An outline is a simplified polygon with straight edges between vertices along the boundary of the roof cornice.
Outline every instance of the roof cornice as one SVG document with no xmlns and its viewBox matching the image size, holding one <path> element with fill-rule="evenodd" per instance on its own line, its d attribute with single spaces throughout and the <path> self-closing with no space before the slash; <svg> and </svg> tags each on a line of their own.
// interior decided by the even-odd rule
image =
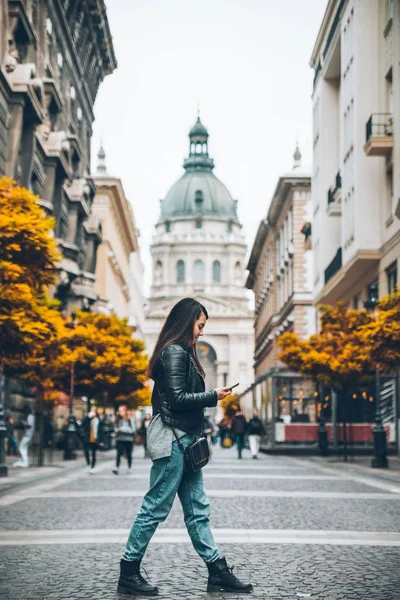
<svg viewBox="0 0 400 600">
<path fill-rule="evenodd" d="M 299 186 L 303 187 L 305 186 L 311 186 L 311 176 L 307 175 L 289 175 L 285 176 L 281 176 L 278 180 L 273 196 L 268 212 L 267 221 L 273 225 L 274 225 L 279 215 L 278 211 L 284 203 L 290 190 Z"/>
<path fill-rule="evenodd" d="M 260 222 L 256 235 L 248 262 L 247 269 L 250 273 L 250 274 L 246 283 L 246 288 L 252 289 L 252 285 L 250 285 L 254 277 L 256 268 L 258 263 L 263 245 L 269 229 L 269 225 L 265 219 Z"/>
<path fill-rule="evenodd" d="M 126 246 L 129 253 L 139 250 L 134 216 L 133 212 L 125 195 L 121 180 L 117 178 L 109 177 L 104 177 L 98 178 L 94 177 L 94 181 L 96 186 L 96 193 L 105 193 L 109 196 L 108 191 L 112 192 L 113 203 L 111 201 L 111 208 L 118 223 Z"/>
<path fill-rule="evenodd" d="M 311 68 L 315 68 L 317 64 L 322 51 L 322 47 L 323 43 L 327 36 L 332 21 L 341 4 L 341 0 L 328 0 L 327 6 L 324 15 L 314 46 L 310 60 L 309 64 Z"/>
</svg>

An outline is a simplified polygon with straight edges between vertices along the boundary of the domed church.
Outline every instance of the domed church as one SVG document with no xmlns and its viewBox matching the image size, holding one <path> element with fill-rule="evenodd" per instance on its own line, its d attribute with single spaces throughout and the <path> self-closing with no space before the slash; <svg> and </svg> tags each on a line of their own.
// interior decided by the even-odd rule
<svg viewBox="0 0 400 600">
<path fill-rule="evenodd" d="M 161 203 L 161 209 L 151 247 L 153 267 L 153 281 L 146 315 L 145 334 L 149 352 L 153 350 L 158 334 L 167 315 L 174 304 L 183 297 L 194 297 L 206 306 L 209 318 L 204 335 L 197 345 L 199 355 L 206 372 L 206 386 L 211 388 L 240 383 L 239 392 L 247 388 L 253 382 L 253 363 L 254 341 L 253 317 L 244 285 L 246 244 L 237 214 L 237 204 L 226 187 L 213 173 L 214 162 L 208 153 L 208 132 L 199 117 L 189 133 L 189 155 L 183 163 L 185 173 L 170 189 Z"/>
</svg>

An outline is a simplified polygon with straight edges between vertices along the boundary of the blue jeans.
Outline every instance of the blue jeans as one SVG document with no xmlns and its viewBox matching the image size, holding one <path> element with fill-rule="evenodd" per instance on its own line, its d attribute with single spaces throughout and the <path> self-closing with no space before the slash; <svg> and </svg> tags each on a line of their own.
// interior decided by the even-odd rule
<svg viewBox="0 0 400 600">
<path fill-rule="evenodd" d="M 185 523 L 195 550 L 206 563 L 213 562 L 221 557 L 220 553 L 215 544 L 209 523 L 210 507 L 204 490 L 203 475 L 201 470 L 193 474 L 184 473 L 183 451 L 179 447 L 175 440 L 172 444 L 172 453 L 170 457 L 162 458 L 153 462 L 150 475 L 150 488 L 145 496 L 141 507 L 129 535 L 124 554 L 123 559 L 128 561 L 141 560 L 152 537 L 159 523 L 165 521 L 171 509 L 177 493 L 183 509 Z M 188 447 L 194 440 L 195 435 L 187 434 L 180 439 L 183 446 Z"/>
<path fill-rule="evenodd" d="M 238 455 L 238 456 L 240 459 L 242 455 L 242 451 L 244 447 L 244 433 L 240 434 L 236 434 L 236 440 Z"/>
</svg>

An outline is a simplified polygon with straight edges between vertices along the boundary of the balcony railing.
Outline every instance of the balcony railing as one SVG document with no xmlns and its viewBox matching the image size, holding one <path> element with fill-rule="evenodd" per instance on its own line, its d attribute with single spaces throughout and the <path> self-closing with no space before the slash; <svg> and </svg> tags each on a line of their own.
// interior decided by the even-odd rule
<svg viewBox="0 0 400 600">
<path fill-rule="evenodd" d="M 327 284 L 330 279 L 335 275 L 337 271 L 341 268 L 342 264 L 342 248 L 340 247 L 337 251 L 336 255 L 335 256 L 331 262 L 325 270 L 324 274 L 325 280 L 325 284 Z"/>
<path fill-rule="evenodd" d="M 393 117 L 391 113 L 373 113 L 366 124 L 366 143 L 364 147 L 365 153 L 369 156 L 387 156 L 392 151 L 393 145 Z"/>
<path fill-rule="evenodd" d="M 374 113 L 367 122 L 366 127 L 366 143 L 370 140 L 371 137 L 384 137 L 393 135 L 392 113 Z"/>
<path fill-rule="evenodd" d="M 342 185 L 340 171 L 336 174 L 335 181 L 335 186 L 330 187 L 327 194 L 328 198 L 328 211 L 329 215 L 333 216 L 337 216 L 341 214 L 341 189 Z"/>
</svg>

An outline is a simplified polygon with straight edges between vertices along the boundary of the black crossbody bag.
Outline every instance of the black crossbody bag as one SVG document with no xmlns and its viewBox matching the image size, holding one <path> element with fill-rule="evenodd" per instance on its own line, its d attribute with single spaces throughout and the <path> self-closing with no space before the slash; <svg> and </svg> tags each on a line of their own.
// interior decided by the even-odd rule
<svg viewBox="0 0 400 600">
<path fill-rule="evenodd" d="M 180 449 L 183 451 L 184 457 L 184 469 L 186 473 L 195 473 L 205 466 L 209 462 L 210 452 L 207 438 L 199 436 L 189 447 L 184 447 L 176 433 L 173 427 L 170 426 Z"/>
</svg>

